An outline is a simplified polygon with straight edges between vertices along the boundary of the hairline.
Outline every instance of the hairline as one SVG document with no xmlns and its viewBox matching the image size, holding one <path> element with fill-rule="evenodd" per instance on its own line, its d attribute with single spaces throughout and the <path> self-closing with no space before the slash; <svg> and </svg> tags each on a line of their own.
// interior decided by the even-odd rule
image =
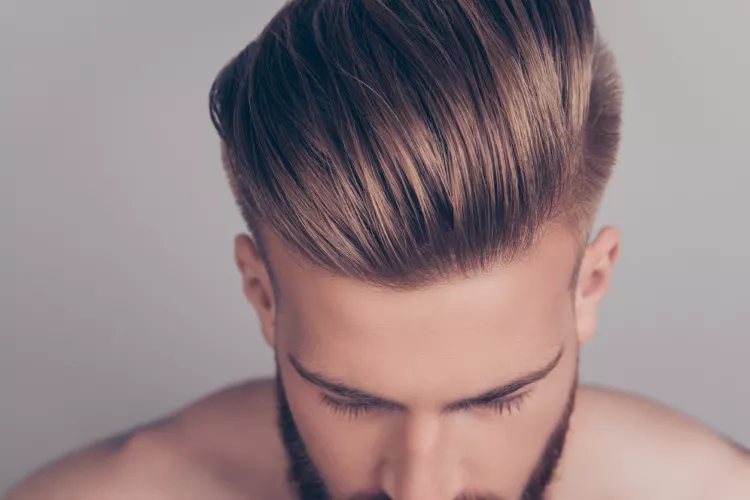
<svg viewBox="0 0 750 500">
<path fill-rule="evenodd" d="M 257 249 L 267 273 L 275 302 L 279 304 L 283 297 L 278 279 L 269 257 L 270 253 L 258 228 L 250 230 L 250 235 Z M 467 276 L 456 273 L 447 277 L 419 283 L 415 285 L 407 285 L 395 284 L 391 286 L 365 280 L 358 280 L 381 290 L 402 291 L 412 291 L 422 289 L 433 285 L 449 283 L 462 278 L 469 278 L 481 271 L 477 270 Z M 568 284 L 568 292 L 574 297 L 585 253 L 591 233 L 591 228 L 582 233 L 576 243 L 576 252 Z M 537 248 L 539 240 L 528 249 L 520 253 L 514 260 L 501 264 L 509 266 L 527 257 Z M 304 260 L 306 265 L 312 266 L 316 269 L 332 272 L 319 267 L 308 261 Z M 341 274 L 335 275 L 355 279 L 359 279 Z M 299 252 L 293 252 L 296 257 L 301 258 Z M 573 229 L 566 229 L 570 231 L 576 231 Z M 540 229 L 539 233 L 544 232 Z"/>
</svg>

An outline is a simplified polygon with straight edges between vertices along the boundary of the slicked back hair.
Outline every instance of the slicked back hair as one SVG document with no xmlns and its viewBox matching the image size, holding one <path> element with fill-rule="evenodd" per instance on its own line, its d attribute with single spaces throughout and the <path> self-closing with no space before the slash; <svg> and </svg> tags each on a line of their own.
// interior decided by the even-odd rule
<svg viewBox="0 0 750 500">
<path fill-rule="evenodd" d="M 210 96 L 211 117 L 223 143 L 227 173 L 234 195 L 251 232 L 262 247 L 260 227 L 271 229 L 302 259 L 329 272 L 388 287 L 415 287 L 459 274 L 477 273 L 501 262 L 511 262 L 529 250 L 548 223 L 560 221 L 583 233 L 591 223 L 616 159 L 621 115 L 621 84 L 612 55 L 599 38 L 589 0 L 292 0 L 285 4 L 255 40 L 225 66 L 214 81 Z"/>
</svg>

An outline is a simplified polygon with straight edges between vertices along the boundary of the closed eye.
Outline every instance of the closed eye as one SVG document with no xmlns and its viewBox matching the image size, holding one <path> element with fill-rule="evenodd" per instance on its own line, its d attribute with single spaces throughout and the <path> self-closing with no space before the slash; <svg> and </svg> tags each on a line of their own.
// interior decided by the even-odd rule
<svg viewBox="0 0 750 500">
<path fill-rule="evenodd" d="M 380 404 L 372 403 L 355 403 L 343 402 L 333 398 L 325 394 L 321 394 L 320 399 L 323 404 L 329 408 L 336 414 L 345 416 L 349 418 L 355 418 L 370 413 L 378 411 L 390 411 L 397 410 L 394 408 L 390 408 Z"/>
<path fill-rule="evenodd" d="M 463 403 L 450 408 L 449 413 L 455 413 L 479 409 L 480 410 L 489 410 L 500 415 L 510 414 L 513 411 L 518 411 L 522 408 L 522 404 L 531 392 L 531 389 L 522 393 L 486 401 L 479 403 Z M 377 403 L 356 403 L 339 401 L 325 394 L 321 394 L 320 399 L 323 404 L 329 408 L 336 414 L 352 419 L 368 414 L 379 412 L 387 412 L 400 411 L 401 408 L 389 406 Z"/>
<path fill-rule="evenodd" d="M 459 404 L 452 408 L 450 412 L 457 412 L 475 409 L 489 410 L 501 415 L 509 414 L 513 411 L 520 411 L 526 398 L 531 394 L 531 389 L 524 392 L 510 396 L 501 397 L 479 403 L 468 404 Z"/>
</svg>

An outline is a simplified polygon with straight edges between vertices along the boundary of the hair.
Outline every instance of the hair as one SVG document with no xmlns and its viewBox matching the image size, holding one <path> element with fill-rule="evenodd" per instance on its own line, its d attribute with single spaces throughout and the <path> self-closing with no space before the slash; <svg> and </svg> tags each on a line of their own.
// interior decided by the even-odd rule
<svg viewBox="0 0 750 500">
<path fill-rule="evenodd" d="M 263 252 L 262 231 L 271 230 L 306 262 L 333 273 L 388 287 L 413 287 L 460 274 L 480 272 L 500 262 L 510 263 L 530 250 L 547 224 L 560 221 L 587 235 L 616 159 L 620 131 L 621 87 L 613 56 L 597 34 L 590 0 L 293 0 L 286 3 L 255 40 L 221 69 L 210 92 L 210 115 L 222 140 L 229 183 L 248 227 Z"/>
</svg>

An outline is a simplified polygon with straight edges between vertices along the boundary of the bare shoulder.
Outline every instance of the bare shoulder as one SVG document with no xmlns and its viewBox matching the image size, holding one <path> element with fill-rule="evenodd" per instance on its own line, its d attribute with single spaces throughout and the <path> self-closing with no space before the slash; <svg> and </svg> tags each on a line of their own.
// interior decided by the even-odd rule
<svg viewBox="0 0 750 500">
<path fill-rule="evenodd" d="M 171 498 L 233 500 L 258 498 L 285 499 L 278 477 L 283 477 L 283 449 L 277 442 L 275 430 L 275 394 L 270 381 L 254 381 L 236 385 L 207 396 L 166 418 L 96 444 L 45 467 L 17 486 L 8 496 L 7 500 L 127 499 L 160 500 Z"/>
<path fill-rule="evenodd" d="M 571 434 L 576 460 L 594 466 L 596 470 L 612 479 L 623 498 L 656 499 L 737 500 L 750 498 L 750 457 L 746 450 L 724 438 L 706 426 L 677 411 L 643 397 L 604 388 L 588 387 L 580 390 Z"/>
<path fill-rule="evenodd" d="M 69 499 L 78 498 L 83 499 L 94 498 L 104 484 L 110 481 L 114 475 L 115 467 L 113 454 L 107 450 L 95 448 L 76 451 L 63 458 L 48 464 L 24 480 L 15 485 L 2 500 L 28 500 Z"/>
</svg>

